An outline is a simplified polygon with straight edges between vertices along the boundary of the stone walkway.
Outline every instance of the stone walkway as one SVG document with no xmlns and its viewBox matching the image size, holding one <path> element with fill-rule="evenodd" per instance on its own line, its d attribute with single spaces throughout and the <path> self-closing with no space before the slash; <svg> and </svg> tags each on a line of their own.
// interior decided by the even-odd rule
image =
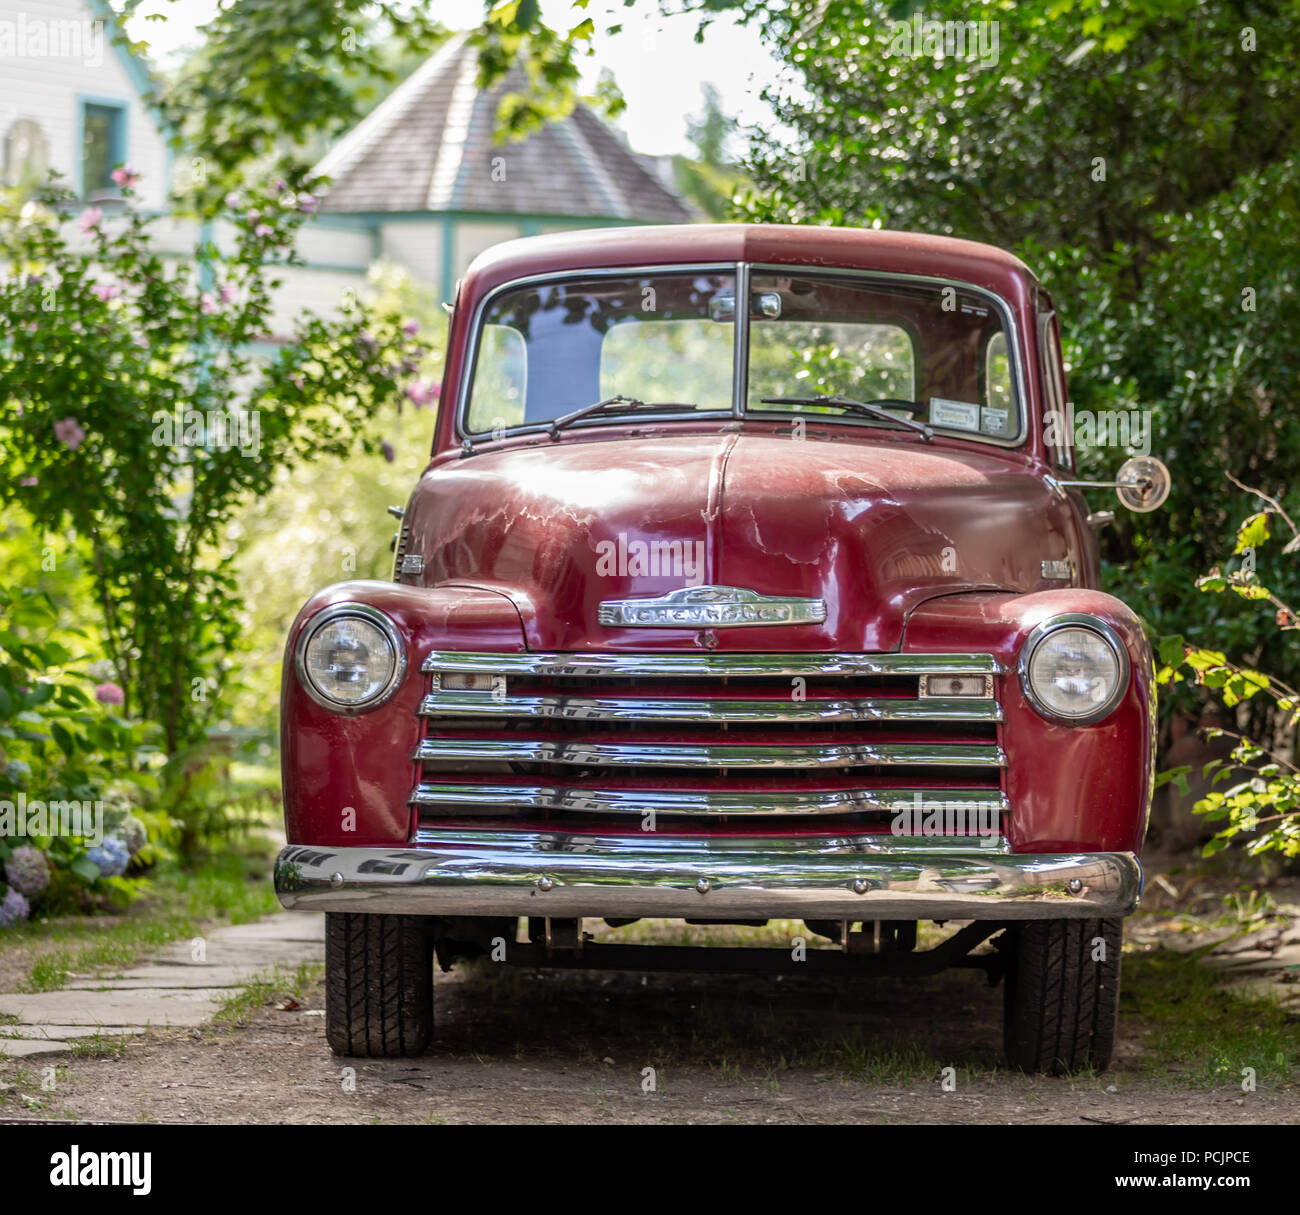
<svg viewBox="0 0 1300 1215">
<path fill-rule="evenodd" d="M 300 963 L 323 962 L 323 916 L 281 912 L 251 924 L 216 929 L 202 939 L 202 960 L 195 960 L 195 941 L 188 939 L 175 942 L 155 956 L 131 968 L 92 976 L 79 976 L 59 991 L 0 995 L 0 1056 L 40 1055 L 69 1051 L 73 1040 L 101 1036 L 108 1038 L 139 1034 L 151 1026 L 192 1026 L 206 1023 L 235 992 L 276 967 L 296 968 Z"/>
</svg>

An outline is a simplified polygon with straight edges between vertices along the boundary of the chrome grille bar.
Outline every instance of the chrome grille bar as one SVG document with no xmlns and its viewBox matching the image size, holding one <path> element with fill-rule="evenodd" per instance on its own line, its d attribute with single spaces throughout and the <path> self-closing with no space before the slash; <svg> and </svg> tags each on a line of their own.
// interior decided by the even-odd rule
<svg viewBox="0 0 1300 1215">
<path fill-rule="evenodd" d="M 441 691 L 423 697 L 420 711 L 423 716 L 488 717 L 502 718 L 535 717 L 603 721 L 745 723 L 904 721 L 995 722 L 1003 718 L 997 701 L 986 699 L 828 699 L 785 702 L 767 699 L 694 699 L 544 695 L 538 696 L 505 695 L 500 697 L 477 692 Z"/>
<path fill-rule="evenodd" d="M 472 738 L 427 738 L 421 742 L 413 758 L 422 762 L 524 762 L 598 766 L 777 769 L 841 768 L 870 765 L 880 766 L 933 765 L 972 767 L 1006 767 L 1005 753 L 996 744 L 880 744 L 862 743 L 814 745 L 718 745 L 691 743 L 554 741 L 533 739 L 491 740 Z"/>
<path fill-rule="evenodd" d="M 996 675 L 1005 671 L 991 654 L 841 654 L 819 653 L 761 654 L 715 654 L 667 651 L 648 654 L 590 653 L 500 653 L 433 652 L 422 663 L 424 673 L 472 673 L 561 677 L 615 677 L 638 678 L 705 676 L 744 677 L 794 677 L 917 676 L 925 674 Z"/>
<path fill-rule="evenodd" d="M 752 791 L 729 793 L 712 791 L 652 790 L 617 790 L 551 785 L 524 786 L 420 782 L 411 799 L 415 805 L 443 811 L 489 812 L 527 810 L 550 810 L 614 815 L 675 814 L 688 815 L 799 816 L 856 813 L 891 813 L 948 806 L 959 804 L 992 815 L 1004 812 L 1007 804 L 1001 791 L 968 789 L 851 789 L 808 791 Z"/>
</svg>

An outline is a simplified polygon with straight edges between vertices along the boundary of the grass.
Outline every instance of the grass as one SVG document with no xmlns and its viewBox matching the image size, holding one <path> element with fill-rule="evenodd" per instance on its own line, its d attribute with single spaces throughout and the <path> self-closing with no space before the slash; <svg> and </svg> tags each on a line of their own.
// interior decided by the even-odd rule
<svg viewBox="0 0 1300 1215">
<path fill-rule="evenodd" d="M 169 864 L 153 879 L 149 894 L 122 914 L 28 922 L 5 936 L 4 948 L 33 947 L 36 955 L 20 990 L 36 992 L 58 990 L 73 976 L 109 968 L 126 968 L 150 951 L 175 940 L 202 934 L 203 921 L 221 920 L 233 924 L 249 923 L 278 908 L 269 877 L 273 848 L 268 840 L 253 838 L 245 848 L 229 850 L 188 870 Z"/>
<path fill-rule="evenodd" d="M 1257 1084 L 1300 1084 L 1300 1022 L 1279 1003 L 1235 986 L 1225 974 L 1198 958 L 1204 950 L 1185 955 L 1165 950 L 1125 955 L 1121 1004 L 1121 1034 L 1132 1029 L 1134 1015 L 1142 1019 L 1146 1031 L 1140 1068 L 1149 1078 L 1177 1087 L 1212 1088 L 1226 1086 L 1241 1087 L 1244 1068 L 1253 1068 Z"/>
<path fill-rule="evenodd" d="M 121 1033 L 115 1034 L 111 1031 L 100 1031 L 93 1035 L 69 1040 L 70 1053 L 73 1058 L 119 1058 L 126 1054 L 133 1042 L 133 1036 Z"/>
<path fill-rule="evenodd" d="M 214 1014 L 214 1022 L 237 1026 L 246 1024 L 252 1013 L 268 1004 L 277 997 L 289 996 L 298 1001 L 314 986 L 323 973 L 323 965 L 316 963 L 302 963 L 292 970 L 281 967 L 273 969 L 232 994 Z"/>
</svg>

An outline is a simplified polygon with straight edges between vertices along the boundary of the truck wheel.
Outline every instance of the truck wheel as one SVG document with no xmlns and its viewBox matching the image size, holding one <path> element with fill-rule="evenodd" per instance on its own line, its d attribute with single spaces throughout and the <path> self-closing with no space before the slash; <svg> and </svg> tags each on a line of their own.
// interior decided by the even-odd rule
<svg viewBox="0 0 1300 1215">
<path fill-rule="evenodd" d="M 1008 929 L 1010 950 L 1005 992 L 1005 1051 L 1009 1064 L 1026 1072 L 1067 1073 L 1090 1067 L 1102 1072 L 1109 1064 L 1116 1036 L 1120 979 L 1122 922 L 1120 918 L 1028 921 Z"/>
<path fill-rule="evenodd" d="M 326 913 L 326 1037 L 334 1054 L 367 1057 L 394 1057 L 419 1055 L 428 1045 L 433 1029 L 432 946 L 428 923 L 423 917 L 369 914 Z"/>
</svg>

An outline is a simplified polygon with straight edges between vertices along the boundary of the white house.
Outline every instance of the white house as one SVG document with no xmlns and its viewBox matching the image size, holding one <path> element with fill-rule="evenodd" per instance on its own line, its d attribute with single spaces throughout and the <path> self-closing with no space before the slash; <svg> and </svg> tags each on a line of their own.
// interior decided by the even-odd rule
<svg viewBox="0 0 1300 1215">
<path fill-rule="evenodd" d="M 549 123 L 522 141 L 495 143 L 497 105 L 504 94 L 529 88 L 520 67 L 489 92 L 477 89 L 478 53 L 462 34 L 450 38 L 324 156 L 315 169 L 333 180 L 319 213 L 304 231 L 300 250 L 321 277 L 364 270 L 375 258 L 396 263 L 450 302 L 457 279 L 476 255 L 496 243 L 522 236 L 576 228 L 692 221 L 695 213 L 661 178 L 657 165 L 631 151 L 619 135 L 580 103 L 566 118 Z"/>
<path fill-rule="evenodd" d="M 144 100 L 152 88 L 146 66 L 114 36 L 113 14 L 102 0 L 0 0 L 0 179 L 8 186 L 42 179 L 50 168 L 62 175 L 65 184 L 87 201 L 108 202 L 118 195 L 109 175 L 115 164 L 130 163 L 141 175 L 140 200 L 149 211 L 165 209 L 172 160 L 159 118 Z"/>
</svg>

